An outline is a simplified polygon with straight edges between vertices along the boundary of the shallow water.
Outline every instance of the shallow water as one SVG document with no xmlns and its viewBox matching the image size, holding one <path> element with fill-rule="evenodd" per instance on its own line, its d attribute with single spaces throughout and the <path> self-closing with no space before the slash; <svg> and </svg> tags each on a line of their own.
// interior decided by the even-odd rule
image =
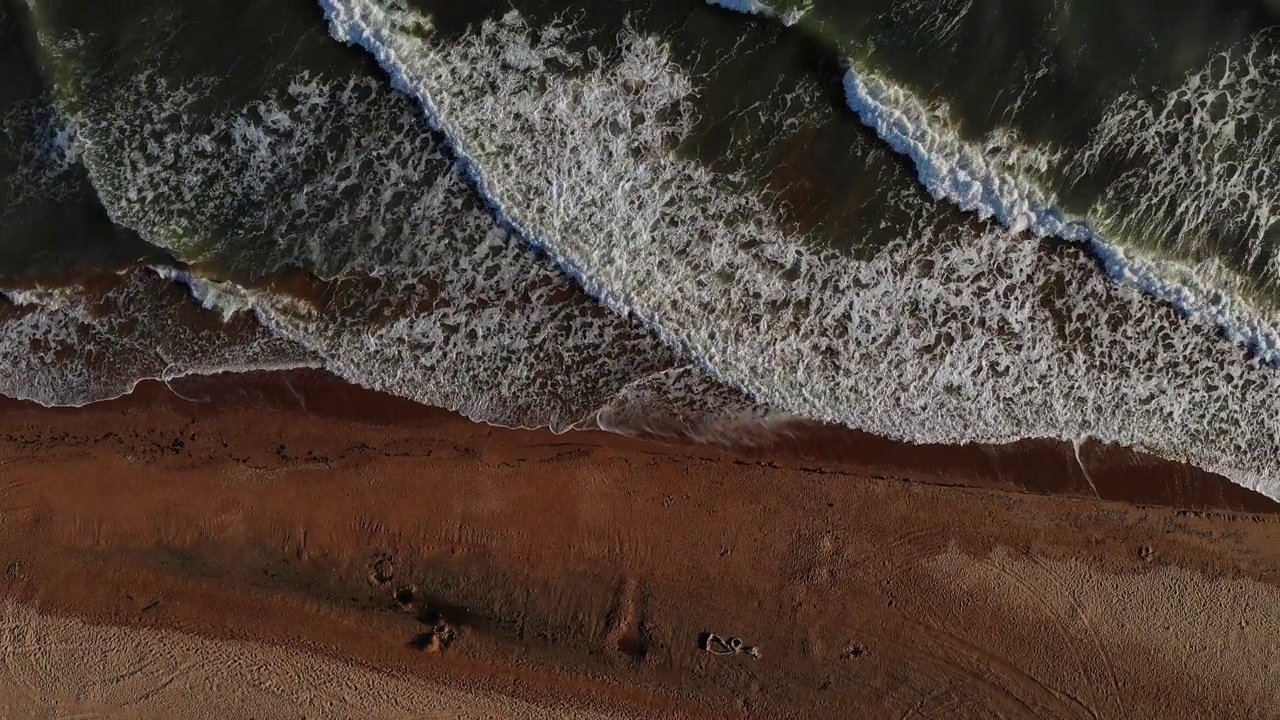
<svg viewBox="0 0 1280 720">
<path fill-rule="evenodd" d="M 1118 7 L 1113 3 L 893 2 L 757 7 L 754 17 L 694 0 L 656 0 L 640 5 L 332 0 L 270 4 L 156 0 L 126 4 L 43 2 L 4 5 L 5 63 L 21 81 L 5 89 L 9 199 L 0 214 L 6 286 L 3 393 L 49 404 L 77 404 L 124 393 L 137 379 L 252 367 L 323 366 L 351 381 L 504 425 L 567 427 L 594 423 L 623 433 L 682 424 L 697 438 L 764 432 L 780 419 L 808 416 L 915 442 L 1002 442 L 1025 437 L 1098 438 L 1194 463 L 1277 498 L 1280 493 L 1280 390 L 1271 299 L 1280 152 L 1274 6 L 1236 3 Z"/>
</svg>

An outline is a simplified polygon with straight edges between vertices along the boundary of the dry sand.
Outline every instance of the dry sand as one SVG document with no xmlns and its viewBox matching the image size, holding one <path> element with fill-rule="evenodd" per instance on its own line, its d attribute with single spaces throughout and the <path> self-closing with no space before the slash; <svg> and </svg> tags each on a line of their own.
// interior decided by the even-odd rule
<svg viewBox="0 0 1280 720">
<path fill-rule="evenodd" d="M 0 607 L 0 639 L 4 653 L 0 676 L 0 711 L 6 717 L 39 718 L 97 717 L 110 718 L 321 718 L 541 718 L 608 717 L 603 713 L 583 713 L 572 707 L 545 707 L 462 686 L 448 686 L 408 676 L 390 674 L 297 649 L 234 641 L 212 640 L 166 630 L 92 625 L 78 620 L 41 614 L 11 603 Z"/>
<path fill-rule="evenodd" d="M 0 706 L 7 717 L 642 717 L 951 718 L 1280 717 L 1280 514 L 1136 505 L 1084 496 L 1074 486 L 1036 495 L 1036 473 L 1062 469 L 1023 461 L 1008 487 L 916 470 L 863 469 L 839 447 L 840 463 L 814 463 L 791 451 L 747 459 L 584 432 L 567 435 L 497 429 L 305 377 L 299 384 L 240 379 L 178 388 L 190 403 L 148 386 L 129 399 L 76 410 L 44 410 L 10 402 L 0 412 L 0 557 L 4 644 Z M 699 645 L 704 632 L 739 637 L 761 654 L 710 654 Z M 1255 503 L 1216 492 L 1225 507 Z M 1123 465 L 1103 482 L 1125 486 Z"/>
</svg>

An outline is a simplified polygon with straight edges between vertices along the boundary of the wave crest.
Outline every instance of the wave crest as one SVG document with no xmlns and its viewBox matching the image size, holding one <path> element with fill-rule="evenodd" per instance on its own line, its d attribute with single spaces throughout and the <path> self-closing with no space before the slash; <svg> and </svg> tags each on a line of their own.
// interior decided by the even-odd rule
<svg viewBox="0 0 1280 720">
<path fill-rule="evenodd" d="M 1270 479 L 1280 464 L 1279 432 L 1268 409 L 1280 405 L 1280 377 L 1216 339 L 1195 319 L 1185 322 L 1159 304 L 1106 282 L 1087 258 L 1063 248 L 1054 252 L 1000 228 L 948 224 L 941 213 L 908 193 L 888 198 L 915 220 L 869 261 L 816 252 L 776 222 L 763 202 L 729 176 L 720 175 L 674 152 L 696 108 L 696 85 L 672 63 L 662 42 L 652 37 L 622 36 L 615 54 L 588 56 L 569 74 L 536 59 L 560 51 L 512 14 L 454 42 L 433 37 L 427 19 L 398 2 L 322 0 L 334 37 L 366 47 L 400 87 L 421 102 L 429 121 L 469 161 L 474 180 L 503 217 L 548 251 L 595 295 L 622 312 L 636 313 L 726 381 L 774 408 L 916 442 L 1005 442 L 1025 437 L 1098 438 L 1189 461 L 1274 495 L 1280 492 Z"/>
</svg>

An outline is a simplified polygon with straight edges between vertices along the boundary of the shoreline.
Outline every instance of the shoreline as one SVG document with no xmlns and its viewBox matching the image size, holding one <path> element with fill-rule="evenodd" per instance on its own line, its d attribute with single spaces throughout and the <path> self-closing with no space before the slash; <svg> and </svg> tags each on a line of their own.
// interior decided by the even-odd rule
<svg viewBox="0 0 1280 720">
<path fill-rule="evenodd" d="M 17 716 L 51 708 L 118 716 L 533 717 L 881 717 L 965 707 L 1009 717 L 1149 717 L 1176 706 L 1188 717 L 1266 717 L 1280 688 L 1271 667 L 1280 623 L 1280 517 L 1223 510 L 1179 510 L 1092 498 L 1054 485 L 1051 453 L 1010 469 L 976 447 L 961 455 L 811 433 L 752 458 L 712 448 L 679 447 L 590 431 L 563 434 L 492 427 L 305 372 L 204 378 L 174 384 L 147 383 L 129 398 L 72 410 L 0 402 L 0 627 L 12 652 L 0 669 L 0 709 Z M 761 651 L 760 658 L 707 652 L 706 633 L 738 638 Z M 989 477 L 929 474 L 940 461 L 955 469 L 966 456 L 998 468 Z M 1037 491 L 998 484 L 1014 476 Z"/>
<path fill-rule="evenodd" d="M 955 485 L 1035 494 L 1098 499 L 1196 512 L 1225 512 L 1280 515 L 1280 503 L 1208 471 L 1127 448 L 1087 440 L 1077 451 L 1069 442 L 1034 438 L 1001 445 L 914 445 L 847 428 L 810 421 L 796 421 L 775 431 L 776 439 L 766 444 L 741 447 L 714 446 L 656 438 L 631 437 L 600 430 L 574 430 L 558 435 L 546 429 L 502 428 L 472 421 L 453 412 L 353 385 L 323 370 L 299 369 L 187 376 L 168 382 L 144 380 L 129 395 L 76 408 L 46 407 L 29 402 L 0 397 L 0 417 L 24 416 L 34 420 L 47 413 L 52 417 L 73 413 L 121 413 L 158 409 L 194 420 L 224 411 L 257 409 L 302 413 L 310 417 L 407 428 L 459 423 L 517 433 L 548 439 L 570 437 L 593 444 L 743 462 L 832 473 L 859 474 L 940 485 Z"/>
</svg>

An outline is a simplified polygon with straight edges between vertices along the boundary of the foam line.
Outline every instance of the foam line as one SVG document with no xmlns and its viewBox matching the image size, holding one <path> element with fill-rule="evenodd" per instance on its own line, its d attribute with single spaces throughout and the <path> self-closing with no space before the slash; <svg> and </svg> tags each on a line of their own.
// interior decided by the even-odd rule
<svg viewBox="0 0 1280 720">
<path fill-rule="evenodd" d="M 1120 244 L 1105 237 L 1085 221 L 1070 217 L 1056 206 L 1052 197 L 1023 175 L 1009 170 L 980 147 L 960 139 L 954 132 L 931 121 L 929 106 L 908 90 L 851 62 L 842 80 L 846 102 L 859 119 L 896 152 L 912 159 L 919 181 L 935 199 L 947 201 L 983 219 L 993 218 L 1014 233 L 1028 231 L 1038 237 L 1054 237 L 1084 245 L 1102 265 L 1111 281 L 1170 304 L 1182 315 L 1199 319 L 1217 327 L 1223 335 L 1274 367 L 1280 366 L 1280 332 L 1271 319 L 1263 318 L 1229 293 L 1223 293 L 1172 262 L 1134 256 Z M 757 0 L 705 0 L 710 4 L 746 14 L 775 18 L 789 26 L 800 19 L 781 15 Z"/>
<path fill-rule="evenodd" d="M 851 66 L 843 79 L 846 102 L 858 117 L 895 151 L 912 159 L 919 180 L 935 199 L 946 200 L 985 219 L 993 218 L 1013 232 L 1027 231 L 1039 237 L 1055 237 L 1085 245 L 1101 263 L 1111 281 L 1173 305 L 1182 315 L 1202 319 L 1216 326 L 1227 338 L 1241 345 L 1272 366 L 1280 365 L 1280 335 L 1271 323 L 1250 312 L 1238 300 L 1195 281 L 1184 273 L 1184 284 L 1168 280 L 1175 264 L 1133 257 L 1122 245 L 1108 240 L 1083 221 L 1069 218 L 1045 192 L 1023 177 L 1006 171 L 980 149 L 931 124 L 924 103 L 905 89 Z"/>
<path fill-rule="evenodd" d="M 488 21 L 460 38 L 437 38 L 427 19 L 399 1 L 321 0 L 333 37 L 372 53 L 394 86 L 417 100 L 429 125 L 443 134 L 488 204 L 522 239 L 539 246 L 606 306 L 639 318 L 707 371 L 766 407 L 917 443 L 1007 442 L 1023 438 L 1095 438 L 1197 465 L 1278 498 L 1280 374 L 1247 361 L 1195 317 L 1180 320 L 1146 296 L 1116 288 L 1080 253 L 1048 254 L 996 223 L 954 224 L 906 188 L 913 179 L 885 177 L 885 197 L 903 223 L 872 258 L 862 259 L 820 251 L 778 222 L 767 203 L 738 182 L 670 151 L 687 139 L 695 119 L 697 90 L 660 39 L 623 29 L 613 53 L 578 56 L 565 49 L 565 26 L 530 27 L 516 14 Z M 963 173 L 939 173 L 964 184 L 964 196 L 1026 231 L 1036 223 L 1076 227 L 1023 194 L 1025 212 L 1008 212 L 999 202 L 1024 188 L 985 183 L 976 157 Z M 854 144 L 850 151 L 877 155 L 879 148 Z"/>
<path fill-rule="evenodd" d="M 128 395 L 144 380 L 170 381 L 181 377 L 258 370 L 281 370 L 320 367 L 319 360 L 298 346 L 247 324 L 233 324 L 221 329 L 194 330 L 188 326 L 183 315 L 185 302 L 165 292 L 166 275 L 146 270 L 123 272 L 117 284 L 105 293 L 91 292 L 79 287 L 0 289 L 0 296 L 17 309 L 16 316 L 6 317 L 0 337 L 0 394 L 50 407 L 79 407 Z"/>
</svg>

